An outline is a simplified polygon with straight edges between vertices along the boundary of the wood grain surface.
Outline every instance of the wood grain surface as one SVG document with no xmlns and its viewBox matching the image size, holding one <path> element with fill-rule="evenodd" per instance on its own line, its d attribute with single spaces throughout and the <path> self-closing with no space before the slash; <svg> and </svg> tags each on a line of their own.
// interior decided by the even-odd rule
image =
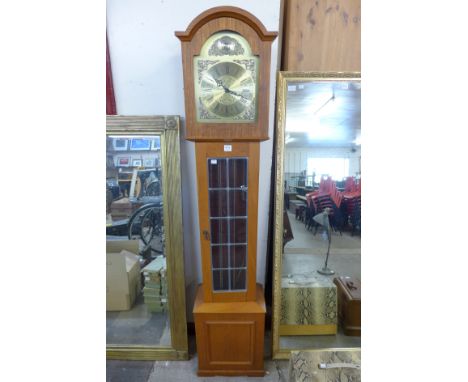
<svg viewBox="0 0 468 382">
<path fill-rule="evenodd" d="M 199 369 L 198 376 L 223 375 L 233 376 L 237 375 L 264 376 L 264 362 L 263 358 L 265 318 L 266 308 L 261 285 L 257 284 L 255 290 L 255 300 L 246 302 L 214 303 L 208 303 L 204 301 L 203 285 L 199 287 L 195 303 L 194 311 Z"/>
<path fill-rule="evenodd" d="M 283 45 L 282 70 L 289 71 L 361 71 L 361 0 L 285 0 L 284 18 Z"/>
<path fill-rule="evenodd" d="M 270 66 L 270 59 L 271 43 L 277 37 L 277 32 L 267 32 L 262 23 L 255 17 L 242 9 L 234 7 L 218 7 L 207 10 L 192 21 L 186 31 L 174 33 L 181 40 L 183 68 L 186 120 L 186 140 L 232 141 L 255 140 L 259 141 L 269 139 L 268 133 Z M 258 113 L 257 121 L 252 123 L 201 123 L 196 120 L 193 57 L 199 55 L 203 45 L 208 38 L 215 33 L 224 30 L 237 32 L 247 40 L 252 50 L 252 54 L 258 56 L 259 60 L 258 95 Z"/>
</svg>

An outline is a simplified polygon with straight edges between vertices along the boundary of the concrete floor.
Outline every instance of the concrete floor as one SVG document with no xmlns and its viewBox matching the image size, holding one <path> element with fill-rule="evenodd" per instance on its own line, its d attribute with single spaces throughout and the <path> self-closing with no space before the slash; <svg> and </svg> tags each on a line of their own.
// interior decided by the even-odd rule
<svg viewBox="0 0 468 382">
<path fill-rule="evenodd" d="M 266 374 L 263 378 L 255 377 L 198 377 L 196 373 L 198 365 L 198 360 L 196 355 L 195 336 L 189 336 L 189 347 L 190 359 L 187 361 L 129 361 L 107 360 L 106 365 L 107 373 L 106 382 L 164 382 L 168 381 L 173 382 L 236 382 L 249 381 L 253 382 L 257 381 L 268 382 L 285 382 L 289 381 L 288 374 L 289 361 L 285 360 L 271 360 L 271 339 L 270 332 L 267 332 L 265 338 L 265 366 Z"/>
<path fill-rule="evenodd" d="M 107 344 L 129 345 L 138 344 L 145 345 L 170 346 L 171 340 L 169 317 L 168 312 L 156 313 L 149 312 L 143 300 L 142 292 L 138 297 L 132 309 L 128 311 L 110 312 L 106 312 L 106 336 Z"/>
<path fill-rule="evenodd" d="M 319 228 L 314 236 L 314 229 L 307 230 L 304 223 L 296 219 L 294 214 L 288 212 L 288 216 L 294 238 L 285 245 L 284 253 L 288 254 L 293 253 L 305 253 L 326 255 L 328 243 L 327 239 L 323 235 L 323 229 Z M 341 233 L 332 231 L 331 238 L 330 257 L 334 254 L 356 254 L 360 255 L 361 249 L 361 239 L 359 235 L 351 236 L 349 230 Z"/>
<path fill-rule="evenodd" d="M 125 361 L 107 360 L 107 382 L 163 382 L 167 381 L 174 382 L 193 382 L 197 381 L 216 382 L 240 382 L 248 380 L 253 382 L 257 381 L 270 382 L 288 382 L 288 361 L 281 360 L 277 361 L 269 360 L 265 361 L 265 368 L 267 373 L 263 378 L 255 377 L 200 377 L 196 376 L 197 364 L 196 356 L 188 361 Z"/>
</svg>

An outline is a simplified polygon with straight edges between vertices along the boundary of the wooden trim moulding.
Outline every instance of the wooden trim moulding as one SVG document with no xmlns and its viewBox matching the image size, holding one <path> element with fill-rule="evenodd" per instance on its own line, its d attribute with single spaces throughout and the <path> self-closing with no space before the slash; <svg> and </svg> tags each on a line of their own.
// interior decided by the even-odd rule
<svg viewBox="0 0 468 382">
<path fill-rule="evenodd" d="M 196 32 L 204 25 L 208 22 L 215 19 L 226 17 L 237 19 L 244 22 L 254 29 L 262 41 L 272 41 L 277 37 L 277 32 L 268 32 L 260 20 L 250 13 L 238 7 L 226 6 L 222 6 L 209 9 L 202 13 L 191 22 L 186 31 L 178 31 L 174 34 L 182 41 L 191 41 Z"/>
</svg>

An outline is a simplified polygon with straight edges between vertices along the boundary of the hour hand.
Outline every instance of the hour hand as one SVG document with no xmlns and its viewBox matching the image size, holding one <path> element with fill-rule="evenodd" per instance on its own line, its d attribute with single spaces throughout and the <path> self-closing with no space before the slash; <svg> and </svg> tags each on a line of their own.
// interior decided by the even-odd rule
<svg viewBox="0 0 468 382">
<path fill-rule="evenodd" d="M 216 82 L 218 86 L 220 86 L 224 89 L 225 93 L 231 93 L 229 94 L 239 95 L 232 91 L 227 87 L 223 84 L 222 80 L 215 79 Z"/>
<path fill-rule="evenodd" d="M 238 93 L 231 90 L 223 84 L 222 80 L 215 79 L 216 82 L 218 86 L 220 86 L 224 89 L 225 93 L 231 94 L 245 99 L 247 100 L 247 98 L 243 96 L 244 95 Z"/>
<path fill-rule="evenodd" d="M 216 81 L 217 86 L 221 86 L 225 91 L 226 92 L 230 91 L 229 90 L 229 89 L 225 87 L 222 81 L 217 79 L 213 79 Z"/>
</svg>

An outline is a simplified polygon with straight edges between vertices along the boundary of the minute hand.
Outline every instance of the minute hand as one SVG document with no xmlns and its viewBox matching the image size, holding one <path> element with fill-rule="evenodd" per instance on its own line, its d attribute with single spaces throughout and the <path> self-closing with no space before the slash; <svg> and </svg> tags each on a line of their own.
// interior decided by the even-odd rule
<svg viewBox="0 0 468 382">
<path fill-rule="evenodd" d="M 227 88 L 225 88 L 225 91 L 228 93 L 238 96 L 247 100 L 249 100 L 241 94 L 238 93 L 231 90 Z"/>
</svg>

